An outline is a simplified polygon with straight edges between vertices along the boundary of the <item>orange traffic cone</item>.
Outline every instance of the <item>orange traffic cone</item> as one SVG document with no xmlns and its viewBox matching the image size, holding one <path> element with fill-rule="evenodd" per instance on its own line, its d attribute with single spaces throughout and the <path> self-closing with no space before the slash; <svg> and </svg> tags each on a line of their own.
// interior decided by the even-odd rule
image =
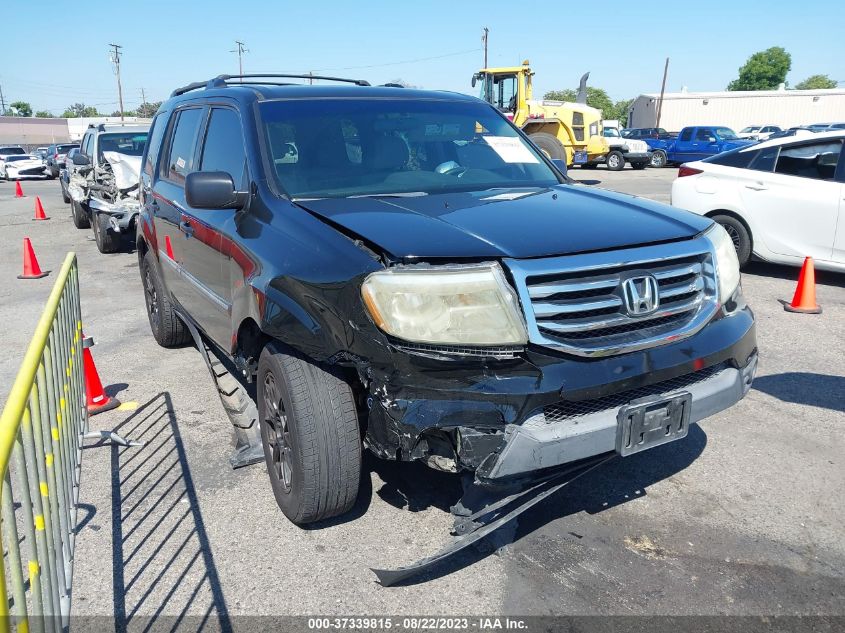
<svg viewBox="0 0 845 633">
<path fill-rule="evenodd" d="M 115 398 L 110 397 L 105 394 L 98 372 L 94 363 L 92 355 L 89 348 L 94 342 L 90 339 L 84 339 L 83 335 L 83 351 L 86 397 L 86 405 L 89 416 L 113 409 L 119 406 L 120 402 Z"/>
<path fill-rule="evenodd" d="M 45 213 L 44 209 L 39 196 L 36 196 L 35 207 L 35 214 L 33 219 L 37 221 L 44 220 L 48 220 L 49 218 Z"/>
<path fill-rule="evenodd" d="M 25 237 L 23 243 L 23 273 L 17 276 L 18 279 L 36 279 L 44 277 L 48 275 L 50 271 L 42 271 L 37 260 L 34 250 L 29 239 Z"/>
<path fill-rule="evenodd" d="M 816 303 L 814 271 L 814 266 L 812 257 L 806 257 L 800 273 L 796 290 L 793 298 L 791 304 L 784 304 L 784 309 L 790 312 L 801 313 L 818 314 L 822 312 L 822 308 Z"/>
<path fill-rule="evenodd" d="M 16 181 L 15 196 L 16 198 L 20 198 L 25 197 L 20 183 L 19 181 Z"/>
</svg>

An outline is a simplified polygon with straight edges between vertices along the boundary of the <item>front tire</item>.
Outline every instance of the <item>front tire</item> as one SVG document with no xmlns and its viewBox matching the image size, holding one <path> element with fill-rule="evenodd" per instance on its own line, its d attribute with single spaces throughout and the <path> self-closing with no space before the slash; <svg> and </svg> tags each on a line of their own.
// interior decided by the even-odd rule
<svg viewBox="0 0 845 633">
<path fill-rule="evenodd" d="M 608 153 L 605 160 L 607 167 L 608 171 L 620 171 L 624 169 L 625 163 L 624 157 L 622 153 L 614 150 Z"/>
<path fill-rule="evenodd" d="M 726 215 L 715 215 L 710 218 L 720 224 L 726 231 L 733 241 L 736 250 L 740 268 L 745 267 L 751 259 L 752 249 L 752 241 L 750 233 L 743 222 L 732 216 Z"/>
<path fill-rule="evenodd" d="M 667 156 L 665 152 L 661 150 L 657 150 L 653 152 L 650 163 L 650 166 L 656 168 L 661 168 L 667 166 Z"/>
<path fill-rule="evenodd" d="M 74 226 L 79 229 L 85 229 L 90 228 L 90 218 L 80 202 L 70 199 L 71 207 L 71 213 Z"/>
<path fill-rule="evenodd" d="M 94 212 L 92 220 L 93 232 L 98 249 L 101 253 L 108 254 L 116 252 L 120 246 L 120 234 L 110 230 L 109 225 L 109 218 L 108 214 Z"/>
<path fill-rule="evenodd" d="M 287 518 L 297 524 L 305 524 L 343 514 L 352 508 L 357 497 L 361 468 L 361 442 L 356 410 L 351 388 L 341 377 L 335 368 L 315 363 L 295 352 L 270 342 L 263 350 L 259 360 L 257 382 L 257 397 L 262 440 L 269 477 L 276 501 Z"/>
<path fill-rule="evenodd" d="M 170 300 L 151 251 L 147 251 L 142 259 L 140 270 L 145 297 L 145 303 L 152 334 L 159 345 L 166 348 L 179 347 L 192 339 L 190 333 L 185 325 L 177 315 Z"/>
<path fill-rule="evenodd" d="M 545 153 L 551 160 L 567 160 L 566 150 L 560 140 L 552 134 L 537 132 L 528 136 L 539 149 Z"/>
</svg>

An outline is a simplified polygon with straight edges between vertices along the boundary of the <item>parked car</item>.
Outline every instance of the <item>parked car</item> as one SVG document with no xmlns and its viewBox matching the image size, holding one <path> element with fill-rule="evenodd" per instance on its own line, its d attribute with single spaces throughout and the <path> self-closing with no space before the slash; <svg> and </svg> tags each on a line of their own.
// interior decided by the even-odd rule
<svg viewBox="0 0 845 633">
<path fill-rule="evenodd" d="M 60 144 L 50 145 L 47 149 L 47 173 L 52 178 L 58 177 L 60 171 L 65 165 L 65 160 L 67 152 L 74 148 L 79 148 L 79 143 L 70 143 L 66 144 Z"/>
<path fill-rule="evenodd" d="M 0 146 L 0 160 L 4 160 L 7 156 L 18 156 L 27 154 L 23 147 L 15 145 L 6 145 L 4 146 Z"/>
<path fill-rule="evenodd" d="M 703 159 L 726 151 L 751 144 L 756 142 L 748 139 L 741 139 L 729 128 L 722 126 L 690 126 L 682 129 L 676 140 L 667 140 L 651 139 L 645 140 L 653 152 L 651 165 L 655 167 L 662 167 L 668 164 L 679 164 L 684 162 Z"/>
<path fill-rule="evenodd" d="M 763 126 L 749 126 L 742 129 L 737 135 L 739 138 L 757 140 L 766 140 L 773 134 L 782 132 L 782 130 L 779 126 L 773 125 L 767 125 Z"/>
<path fill-rule="evenodd" d="M 71 199 L 73 222 L 78 229 L 92 227 L 96 243 L 101 253 L 116 252 L 120 247 L 123 236 L 134 235 L 137 216 L 139 211 L 138 194 L 141 158 L 148 136 L 149 124 L 91 124 L 83 135 L 80 150 L 73 159 L 74 169 L 69 174 L 67 189 Z"/>
<path fill-rule="evenodd" d="M 657 139 L 668 140 L 676 138 L 677 135 L 666 131 L 664 128 L 655 128 L 627 128 L 622 130 L 621 134 L 624 138 L 641 139 Z"/>
<path fill-rule="evenodd" d="M 841 160 L 845 131 L 815 134 L 810 138 L 780 138 L 683 165 L 672 187 L 672 205 L 710 217 L 724 226 L 734 242 L 740 264 L 744 265 L 754 256 L 767 261 L 799 266 L 806 256 L 813 256 L 817 268 L 845 271 L 845 207 L 842 203 L 845 178 L 845 161 Z"/>
<path fill-rule="evenodd" d="M 46 166 L 47 153 L 48 147 L 44 146 L 45 147 L 37 147 L 33 150 L 32 154 L 37 156 L 42 159 L 42 161 Z"/>
<path fill-rule="evenodd" d="M 836 122 L 832 123 L 818 123 L 812 124 L 807 126 L 807 128 L 814 132 L 823 132 L 836 130 L 845 129 L 845 122 Z"/>
<path fill-rule="evenodd" d="M 798 137 L 803 137 L 810 136 L 815 133 L 815 132 L 807 127 L 797 126 L 795 127 L 791 127 L 785 130 L 771 134 L 767 140 L 771 140 L 779 138 L 789 137 L 793 136 Z"/>
<path fill-rule="evenodd" d="M 72 149 L 66 154 L 65 167 L 60 170 L 59 178 L 63 201 L 69 205 L 72 201 L 68 188 L 71 174 L 75 172 L 77 167 L 73 162 L 74 157 L 80 152 L 80 148 L 77 147 Z"/>
<path fill-rule="evenodd" d="M 222 76 L 176 90 L 157 112 L 143 159 L 137 250 L 151 332 L 160 345 L 171 348 L 190 340 L 188 323 L 257 390 L 258 415 L 271 487 L 284 515 L 300 525 L 339 514 L 352 508 L 358 491 L 363 446 L 383 459 L 422 462 L 441 471 L 474 473 L 475 482 L 493 487 L 601 454 L 631 454 L 684 436 L 691 423 L 733 405 L 749 390 L 757 364 L 754 318 L 743 298 L 735 252 L 726 231 L 710 220 L 639 198 L 574 184 L 491 104 L 457 93 L 358 85 L 279 85 L 292 77 L 272 74 L 263 79 Z"/>
<path fill-rule="evenodd" d="M 603 135 L 608 143 L 610 150 L 607 154 L 599 157 L 594 161 L 587 162 L 581 167 L 594 168 L 600 164 L 605 164 L 610 171 L 617 171 L 622 170 L 627 162 L 635 169 L 643 169 L 650 163 L 652 154 L 650 149 L 644 141 L 632 138 L 622 138 L 618 129 L 611 127 L 603 127 Z"/>
<path fill-rule="evenodd" d="M 7 156 L 0 162 L 0 178 L 8 180 L 17 180 L 22 178 L 41 177 L 45 175 L 44 166 L 40 158 L 36 156 L 24 154 Z"/>
</svg>

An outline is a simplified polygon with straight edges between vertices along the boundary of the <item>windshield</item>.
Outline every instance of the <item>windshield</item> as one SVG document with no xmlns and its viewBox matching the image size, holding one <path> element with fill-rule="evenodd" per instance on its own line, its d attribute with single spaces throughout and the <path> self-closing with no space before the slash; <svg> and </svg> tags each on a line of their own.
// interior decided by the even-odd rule
<svg viewBox="0 0 845 633">
<path fill-rule="evenodd" d="M 13 155 L 15 156 L 10 156 L 5 159 L 5 162 L 9 163 L 14 162 L 29 160 L 33 160 L 33 157 L 28 155 Z"/>
<path fill-rule="evenodd" d="M 762 128 L 754 126 L 750 126 L 743 129 L 742 129 L 740 133 L 751 133 L 759 131 Z"/>
<path fill-rule="evenodd" d="M 618 130 L 614 128 L 604 128 L 603 133 L 604 136 L 607 137 L 619 138 L 620 134 Z"/>
<path fill-rule="evenodd" d="M 19 155 L 26 154 L 25 150 L 20 147 L 0 147 L 0 154 L 9 155 Z"/>
<path fill-rule="evenodd" d="M 141 156 L 147 139 L 147 132 L 127 132 L 125 133 L 113 133 L 100 135 L 98 142 L 98 148 L 99 156 L 102 161 L 104 151 L 112 151 L 131 156 Z"/>
<path fill-rule="evenodd" d="M 260 113 L 275 178 L 283 190 L 293 197 L 304 198 L 413 193 L 421 194 L 517 187 L 544 187 L 559 184 L 559 179 L 535 150 L 490 106 L 476 102 L 390 99 L 271 100 L 260 104 Z"/>
<path fill-rule="evenodd" d="M 65 154 L 69 151 L 74 148 L 79 147 L 79 145 L 77 144 L 68 144 L 66 145 L 61 145 L 57 146 L 57 153 L 61 154 Z"/>
<path fill-rule="evenodd" d="M 725 127 L 720 127 L 716 128 L 713 128 L 719 138 L 723 140 L 734 140 L 738 139 L 738 138 L 734 131 L 729 128 Z"/>
</svg>

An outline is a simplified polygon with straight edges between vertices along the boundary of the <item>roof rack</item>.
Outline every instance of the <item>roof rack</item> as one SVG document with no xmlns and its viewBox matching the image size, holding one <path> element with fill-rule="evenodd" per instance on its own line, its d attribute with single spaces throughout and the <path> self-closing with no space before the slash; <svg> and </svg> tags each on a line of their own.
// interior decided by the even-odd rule
<svg viewBox="0 0 845 633">
<path fill-rule="evenodd" d="M 173 91 L 170 96 L 175 97 L 197 89 L 210 89 L 228 86 L 230 80 L 236 79 L 240 80 L 237 85 L 246 84 L 290 85 L 282 83 L 259 81 L 242 81 L 246 79 L 276 78 L 317 80 L 350 83 L 360 86 L 370 86 L 371 84 L 365 80 L 316 75 L 259 73 L 260 74 L 226 75 L 220 75 L 214 78 L 204 82 L 194 82 L 186 85 Z"/>
</svg>

